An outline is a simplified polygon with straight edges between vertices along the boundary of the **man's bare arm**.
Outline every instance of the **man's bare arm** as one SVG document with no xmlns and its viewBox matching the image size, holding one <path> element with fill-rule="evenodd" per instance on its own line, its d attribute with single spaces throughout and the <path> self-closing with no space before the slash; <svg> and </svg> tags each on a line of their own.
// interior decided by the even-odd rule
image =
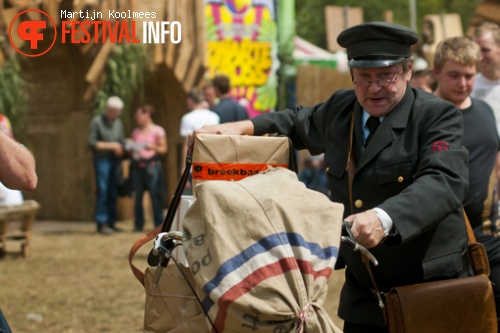
<svg viewBox="0 0 500 333">
<path fill-rule="evenodd" d="M 35 189 L 38 181 L 35 169 L 35 159 L 28 149 L 8 136 L 0 130 L 0 180 L 7 188 L 16 189 L 24 191 L 31 191 Z"/>
</svg>

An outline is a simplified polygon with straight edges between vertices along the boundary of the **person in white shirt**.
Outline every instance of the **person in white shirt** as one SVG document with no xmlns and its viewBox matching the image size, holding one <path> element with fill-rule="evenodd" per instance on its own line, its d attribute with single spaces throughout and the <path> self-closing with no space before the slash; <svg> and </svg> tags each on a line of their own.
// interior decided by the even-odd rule
<svg viewBox="0 0 500 333">
<path fill-rule="evenodd" d="M 476 28 L 473 37 L 473 41 L 479 45 L 481 50 L 480 73 L 477 75 L 471 96 L 486 101 L 494 110 L 498 130 L 500 131 L 500 28 L 497 24 L 486 22 Z"/>
<path fill-rule="evenodd" d="M 490 105 L 494 112 L 498 132 L 500 133 L 500 27 L 496 24 L 489 22 L 484 22 L 475 29 L 473 36 L 473 41 L 477 43 L 480 47 L 481 53 L 480 72 L 476 77 L 471 96 L 485 101 Z M 497 154 L 496 171 L 498 180 L 500 180 L 500 154 Z M 500 181 L 499 183 L 499 192 L 500 190 Z"/>
<path fill-rule="evenodd" d="M 214 112 L 209 110 L 207 101 L 205 101 L 203 91 L 195 88 L 187 94 L 187 104 L 190 111 L 181 118 L 180 135 L 186 139 L 184 144 L 182 157 L 181 161 L 182 163 L 180 171 L 181 173 L 185 168 L 185 161 L 184 157 L 186 156 L 188 150 L 187 141 L 188 135 L 194 131 L 201 128 L 206 125 L 213 125 L 221 123 L 219 115 Z M 191 194 L 191 182 L 188 181 L 184 194 L 187 195 Z"/>
</svg>

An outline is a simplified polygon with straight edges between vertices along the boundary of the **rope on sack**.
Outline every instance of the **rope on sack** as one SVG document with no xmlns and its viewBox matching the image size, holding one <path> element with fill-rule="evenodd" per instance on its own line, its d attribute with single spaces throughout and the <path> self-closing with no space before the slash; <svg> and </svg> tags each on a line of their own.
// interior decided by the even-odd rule
<svg viewBox="0 0 500 333">
<path fill-rule="evenodd" d="M 313 305 L 314 304 L 310 302 L 309 301 L 299 313 L 297 317 L 298 321 L 300 322 L 299 327 L 298 327 L 296 332 L 298 333 L 302 332 L 304 326 L 306 321 L 309 317 L 309 312 L 314 312 Z"/>
</svg>

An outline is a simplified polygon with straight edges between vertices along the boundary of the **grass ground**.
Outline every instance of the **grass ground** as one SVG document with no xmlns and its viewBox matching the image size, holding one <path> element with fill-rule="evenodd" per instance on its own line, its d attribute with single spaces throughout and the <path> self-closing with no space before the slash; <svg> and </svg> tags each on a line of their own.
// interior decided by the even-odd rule
<svg viewBox="0 0 500 333">
<path fill-rule="evenodd" d="M 128 263 L 128 253 L 131 246 L 142 234 L 128 232 L 116 233 L 111 236 L 96 235 L 93 223 L 55 222 L 37 222 L 32 241 L 32 249 L 28 258 L 24 259 L 15 253 L 19 247 L 17 243 L 8 243 L 10 253 L 0 261 L 0 305 L 14 333 L 46 332 L 51 333 L 87 333 L 110 332 L 114 333 L 141 332 L 143 318 L 144 300 L 143 288 L 135 279 L 130 270 Z M 335 316 L 338 296 L 338 290 L 342 283 L 343 272 L 335 272 L 330 283 L 330 295 L 326 307 L 336 323 L 341 323 Z M 141 269 L 146 268 L 146 257 L 151 247 L 147 245 L 137 253 L 135 263 Z M 119 225 L 128 231 L 132 229 L 131 223 L 124 222 Z"/>
</svg>

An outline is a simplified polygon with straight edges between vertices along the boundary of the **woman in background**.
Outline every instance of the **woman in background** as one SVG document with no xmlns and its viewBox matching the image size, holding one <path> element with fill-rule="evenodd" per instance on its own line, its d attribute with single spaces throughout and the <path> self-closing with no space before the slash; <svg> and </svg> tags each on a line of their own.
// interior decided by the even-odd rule
<svg viewBox="0 0 500 333">
<path fill-rule="evenodd" d="M 150 195 L 153 208 L 153 214 L 155 227 L 159 225 L 163 222 L 163 205 L 166 200 L 166 189 L 162 167 L 159 157 L 167 152 L 167 139 L 165 130 L 159 125 L 154 124 L 152 117 L 155 111 L 153 106 L 147 104 L 139 107 L 136 111 L 135 118 L 137 125 L 132 134 L 132 141 L 127 144 L 129 150 L 132 154 L 132 161 L 130 169 L 130 174 L 132 185 L 132 191 L 135 192 L 134 217 L 135 231 L 142 231 L 144 226 L 143 191 L 148 191 Z"/>
</svg>

